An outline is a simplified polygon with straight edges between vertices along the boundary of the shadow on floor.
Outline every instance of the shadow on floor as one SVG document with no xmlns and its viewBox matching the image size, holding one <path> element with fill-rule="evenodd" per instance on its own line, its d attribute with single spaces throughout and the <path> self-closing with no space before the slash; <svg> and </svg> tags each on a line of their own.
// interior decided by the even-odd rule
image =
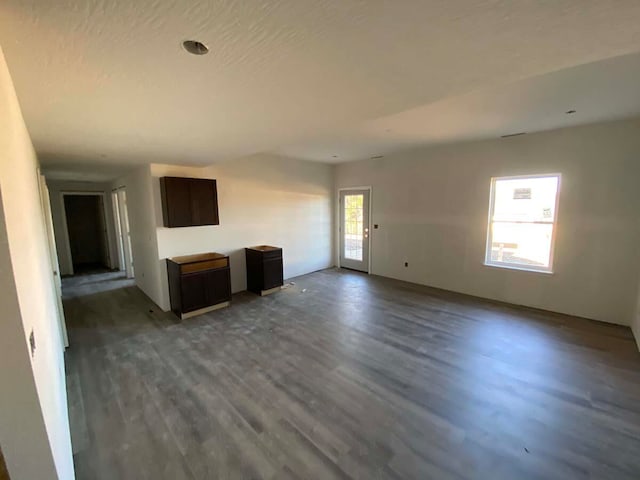
<svg viewBox="0 0 640 480">
<path fill-rule="evenodd" d="M 62 281 L 62 295 L 63 299 L 68 299 L 77 297 L 81 297 L 98 293 L 134 286 L 135 280 L 126 278 L 125 272 L 108 270 L 103 269 L 102 271 L 80 274 L 63 278 Z"/>
</svg>

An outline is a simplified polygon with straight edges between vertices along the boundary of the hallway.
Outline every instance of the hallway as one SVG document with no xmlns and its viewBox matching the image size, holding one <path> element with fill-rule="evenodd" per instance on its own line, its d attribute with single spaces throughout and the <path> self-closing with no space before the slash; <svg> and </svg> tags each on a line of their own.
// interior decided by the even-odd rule
<svg viewBox="0 0 640 480">
<path fill-rule="evenodd" d="M 127 279 L 124 271 L 115 271 L 102 268 L 83 274 L 77 274 L 73 276 L 64 277 L 62 281 L 63 288 L 62 295 L 64 300 L 77 297 L 82 297 L 90 295 L 123 288 L 135 286 L 135 279 Z"/>
</svg>

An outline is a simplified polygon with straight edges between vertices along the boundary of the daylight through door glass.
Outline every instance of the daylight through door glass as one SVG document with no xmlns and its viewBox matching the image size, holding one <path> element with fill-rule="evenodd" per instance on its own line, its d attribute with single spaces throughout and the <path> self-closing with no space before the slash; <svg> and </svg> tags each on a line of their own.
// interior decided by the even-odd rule
<svg viewBox="0 0 640 480">
<path fill-rule="evenodd" d="M 364 222 L 364 194 L 354 194 L 352 195 L 345 195 L 344 200 L 344 258 L 359 261 L 363 261 L 363 244 Z"/>
</svg>

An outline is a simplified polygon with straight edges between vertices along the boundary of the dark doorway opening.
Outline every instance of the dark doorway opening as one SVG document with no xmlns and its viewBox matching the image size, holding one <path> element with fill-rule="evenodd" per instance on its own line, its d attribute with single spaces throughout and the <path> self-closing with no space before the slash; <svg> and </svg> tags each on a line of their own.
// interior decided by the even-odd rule
<svg viewBox="0 0 640 480">
<path fill-rule="evenodd" d="M 0 480 L 10 480 L 9 474 L 5 463 L 1 448 L 0 449 Z"/>
<path fill-rule="evenodd" d="M 103 199 L 103 195 L 64 194 L 65 213 L 74 273 L 78 274 L 109 270 L 109 248 L 107 238 L 107 231 Z"/>
</svg>

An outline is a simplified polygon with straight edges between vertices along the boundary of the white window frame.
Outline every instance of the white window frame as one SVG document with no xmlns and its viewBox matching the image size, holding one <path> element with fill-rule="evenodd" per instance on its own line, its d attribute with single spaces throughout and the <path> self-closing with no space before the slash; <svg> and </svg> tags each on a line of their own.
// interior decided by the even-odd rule
<svg viewBox="0 0 640 480">
<path fill-rule="evenodd" d="M 555 247 L 555 242 L 557 230 L 559 206 L 559 202 L 562 178 L 560 173 L 553 173 L 549 174 L 538 174 L 511 176 L 491 177 L 489 212 L 487 227 L 486 245 L 484 262 L 484 266 L 539 273 L 549 274 L 553 274 L 553 270 Z M 496 181 L 522 179 L 531 179 L 548 178 L 550 177 L 557 177 L 558 183 L 555 202 L 554 217 L 553 221 L 519 222 L 509 222 L 516 223 L 552 224 L 552 232 L 548 267 L 539 267 L 531 265 L 520 265 L 511 263 L 495 261 L 491 260 L 492 233 L 492 229 L 495 201 Z"/>
</svg>

